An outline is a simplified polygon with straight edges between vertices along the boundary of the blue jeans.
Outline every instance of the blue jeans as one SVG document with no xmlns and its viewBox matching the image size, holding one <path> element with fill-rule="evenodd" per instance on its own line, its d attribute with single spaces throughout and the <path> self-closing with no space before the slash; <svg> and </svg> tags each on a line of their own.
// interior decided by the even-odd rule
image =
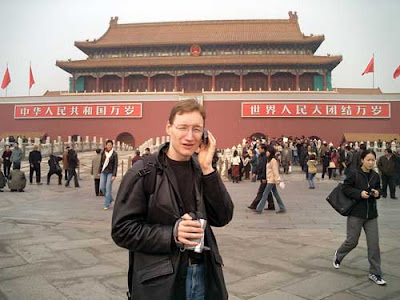
<svg viewBox="0 0 400 300">
<path fill-rule="evenodd" d="M 205 298 L 205 275 L 204 264 L 199 264 L 195 265 L 192 265 L 188 266 L 187 270 L 186 285 L 186 300 L 204 300 Z"/>
<path fill-rule="evenodd" d="M 110 203 L 113 201 L 112 194 L 112 183 L 113 183 L 111 179 L 113 175 L 112 173 L 103 173 L 103 171 L 100 175 L 100 190 L 105 196 L 105 200 L 104 207 L 109 207 Z"/>
<path fill-rule="evenodd" d="M 309 173 L 308 176 L 309 186 L 315 188 L 314 179 L 314 178 L 316 174 L 317 173 Z"/>
<path fill-rule="evenodd" d="M 266 202 L 268 198 L 268 194 L 272 191 L 273 195 L 274 195 L 277 202 L 280 208 L 280 210 L 284 211 L 286 210 L 281 198 L 277 190 L 276 185 L 275 183 L 267 183 L 267 185 L 264 191 L 261 199 L 258 205 L 257 206 L 256 211 L 260 213 L 262 212 L 265 206 Z"/>
</svg>

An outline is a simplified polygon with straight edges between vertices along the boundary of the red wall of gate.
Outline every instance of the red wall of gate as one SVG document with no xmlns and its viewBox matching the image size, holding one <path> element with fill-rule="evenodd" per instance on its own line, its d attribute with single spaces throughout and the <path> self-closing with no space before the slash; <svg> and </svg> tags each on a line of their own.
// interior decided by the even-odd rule
<svg viewBox="0 0 400 300">
<path fill-rule="evenodd" d="M 342 138 L 343 133 L 349 132 L 400 133 L 400 122 L 395 117 L 400 115 L 400 102 L 391 102 L 391 119 L 345 119 L 311 118 L 241 118 L 241 101 L 204 101 L 207 113 L 206 127 L 217 137 L 217 147 L 226 148 L 240 143 L 242 139 L 256 132 L 261 132 L 273 137 L 288 136 L 318 136 L 322 139 L 335 144 L 339 143 Z M 14 120 L 14 104 L 0 104 L 0 133 L 13 131 L 18 132 L 41 131 L 47 132 L 55 140 L 59 135 L 66 139 L 68 135 L 93 136 L 114 139 L 122 132 L 128 132 L 132 134 L 138 146 L 149 138 L 166 135 L 165 128 L 171 107 L 176 103 L 172 101 L 143 101 L 143 117 L 138 119 L 25 119 Z M 139 103 L 141 101 L 133 101 Z"/>
</svg>

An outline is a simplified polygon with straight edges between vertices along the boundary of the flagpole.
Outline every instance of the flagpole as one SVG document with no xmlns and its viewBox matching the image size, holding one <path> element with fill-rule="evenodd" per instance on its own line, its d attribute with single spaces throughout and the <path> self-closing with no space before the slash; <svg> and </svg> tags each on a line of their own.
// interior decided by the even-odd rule
<svg viewBox="0 0 400 300">
<path fill-rule="evenodd" d="M 30 96 L 30 88 L 31 90 L 30 83 L 30 79 L 31 65 L 31 60 L 30 62 L 29 73 L 29 77 L 28 88 L 29 86 L 28 91 L 28 96 Z"/>
<path fill-rule="evenodd" d="M 6 90 L 6 96 L 7 98 L 8 90 L 8 85 L 7 83 Z M 7 64 L 6 70 L 8 70 L 8 61 Z"/>
<path fill-rule="evenodd" d="M 374 65 L 373 76 L 373 90 L 374 88 L 374 84 L 375 70 L 376 70 L 375 66 L 374 53 L 373 54 L 373 61 Z"/>
</svg>

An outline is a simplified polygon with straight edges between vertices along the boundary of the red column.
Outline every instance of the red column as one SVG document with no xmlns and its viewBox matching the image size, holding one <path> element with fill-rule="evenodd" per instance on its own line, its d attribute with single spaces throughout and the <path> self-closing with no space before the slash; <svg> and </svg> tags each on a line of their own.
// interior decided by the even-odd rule
<svg viewBox="0 0 400 300">
<path fill-rule="evenodd" d="M 325 92 L 327 89 L 327 79 L 326 72 L 324 72 L 323 75 L 323 88 Z"/>
<path fill-rule="evenodd" d="M 96 92 L 99 92 L 100 90 L 100 78 L 98 77 L 96 77 Z"/>
<path fill-rule="evenodd" d="M 176 74 L 174 77 L 174 91 L 177 91 L 178 89 L 178 77 Z"/>
<path fill-rule="evenodd" d="M 300 90 L 299 89 L 299 75 L 300 74 L 296 73 L 296 91 Z"/>
<path fill-rule="evenodd" d="M 147 89 L 149 93 L 151 90 L 151 78 L 149 75 L 147 78 Z"/>
<path fill-rule="evenodd" d="M 122 76 L 121 79 L 121 91 L 124 92 L 125 90 L 125 76 Z"/>
<path fill-rule="evenodd" d="M 72 92 L 75 93 L 76 89 L 76 79 L 75 74 L 73 74 L 72 81 Z"/>
<path fill-rule="evenodd" d="M 271 75 L 272 74 L 268 73 L 267 78 L 267 90 L 270 91 L 271 89 Z"/>
<path fill-rule="evenodd" d="M 244 90 L 243 89 L 243 74 L 240 74 L 240 91 Z"/>
<path fill-rule="evenodd" d="M 215 91 L 216 87 L 216 77 L 214 73 L 212 76 L 212 90 Z"/>
</svg>

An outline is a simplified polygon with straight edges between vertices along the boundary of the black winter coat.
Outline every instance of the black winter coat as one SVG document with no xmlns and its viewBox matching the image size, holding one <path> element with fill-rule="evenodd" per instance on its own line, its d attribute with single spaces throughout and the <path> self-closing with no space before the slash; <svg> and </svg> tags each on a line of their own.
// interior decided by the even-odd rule
<svg viewBox="0 0 400 300">
<path fill-rule="evenodd" d="M 79 162 L 77 154 L 74 150 L 70 149 L 71 150 L 68 150 L 67 158 L 68 164 L 68 169 L 73 169 L 77 168 Z"/>
<path fill-rule="evenodd" d="M 266 179 L 266 170 L 267 158 L 265 153 L 263 153 L 259 155 L 257 165 L 257 178 L 258 180 L 262 180 Z"/>
<path fill-rule="evenodd" d="M 104 170 L 104 172 L 113 174 L 112 176 L 116 177 L 117 176 L 118 162 L 118 156 L 114 149 L 114 151 L 109 160 L 109 162 L 107 166 Z M 99 169 L 99 173 L 102 173 L 103 166 L 106 158 L 105 155 L 105 151 L 103 150 L 101 154 L 101 157 Z"/>
<path fill-rule="evenodd" d="M 49 167 L 49 171 L 52 172 L 61 172 L 62 170 L 59 164 L 59 162 L 63 160 L 62 157 L 59 157 L 54 155 L 50 155 L 50 157 L 48 161 Z"/>
<path fill-rule="evenodd" d="M 361 191 L 369 191 L 373 189 L 380 191 L 380 177 L 375 171 L 371 170 L 371 173 L 369 179 L 360 168 L 356 170 L 350 169 L 344 182 L 343 187 L 343 193 L 347 196 L 356 200 L 357 202 L 351 211 L 349 215 L 365 219 L 373 219 L 378 217 L 378 215 L 376 203 L 376 199 L 380 199 L 372 196 L 368 199 L 361 198 Z"/>
<path fill-rule="evenodd" d="M 173 236 L 173 228 L 176 222 L 184 213 L 183 203 L 180 198 L 178 185 L 175 177 L 166 160 L 166 152 L 169 146 L 167 143 L 152 159 L 157 162 L 158 167 L 153 194 L 148 195 L 144 187 L 148 185 L 145 179 L 152 177 L 148 175 L 142 177 L 133 185 L 131 184 L 138 171 L 144 168 L 144 161 L 138 161 L 123 177 L 118 193 L 113 213 L 112 224 L 112 237 L 116 244 L 134 252 L 134 257 L 132 283 L 133 294 L 131 299 L 171 299 L 176 300 L 185 299 L 185 290 L 186 272 L 188 260 L 187 251 L 181 252 L 175 244 Z M 211 249 L 203 252 L 205 256 L 205 299 L 226 300 L 228 296 L 222 270 L 222 261 L 211 226 L 221 227 L 229 223 L 233 215 L 233 203 L 220 177 L 216 171 L 203 177 L 197 162 L 192 157 L 192 162 L 195 167 L 195 194 L 199 218 L 207 219 L 207 226 L 205 230 L 205 245 Z"/>
</svg>

